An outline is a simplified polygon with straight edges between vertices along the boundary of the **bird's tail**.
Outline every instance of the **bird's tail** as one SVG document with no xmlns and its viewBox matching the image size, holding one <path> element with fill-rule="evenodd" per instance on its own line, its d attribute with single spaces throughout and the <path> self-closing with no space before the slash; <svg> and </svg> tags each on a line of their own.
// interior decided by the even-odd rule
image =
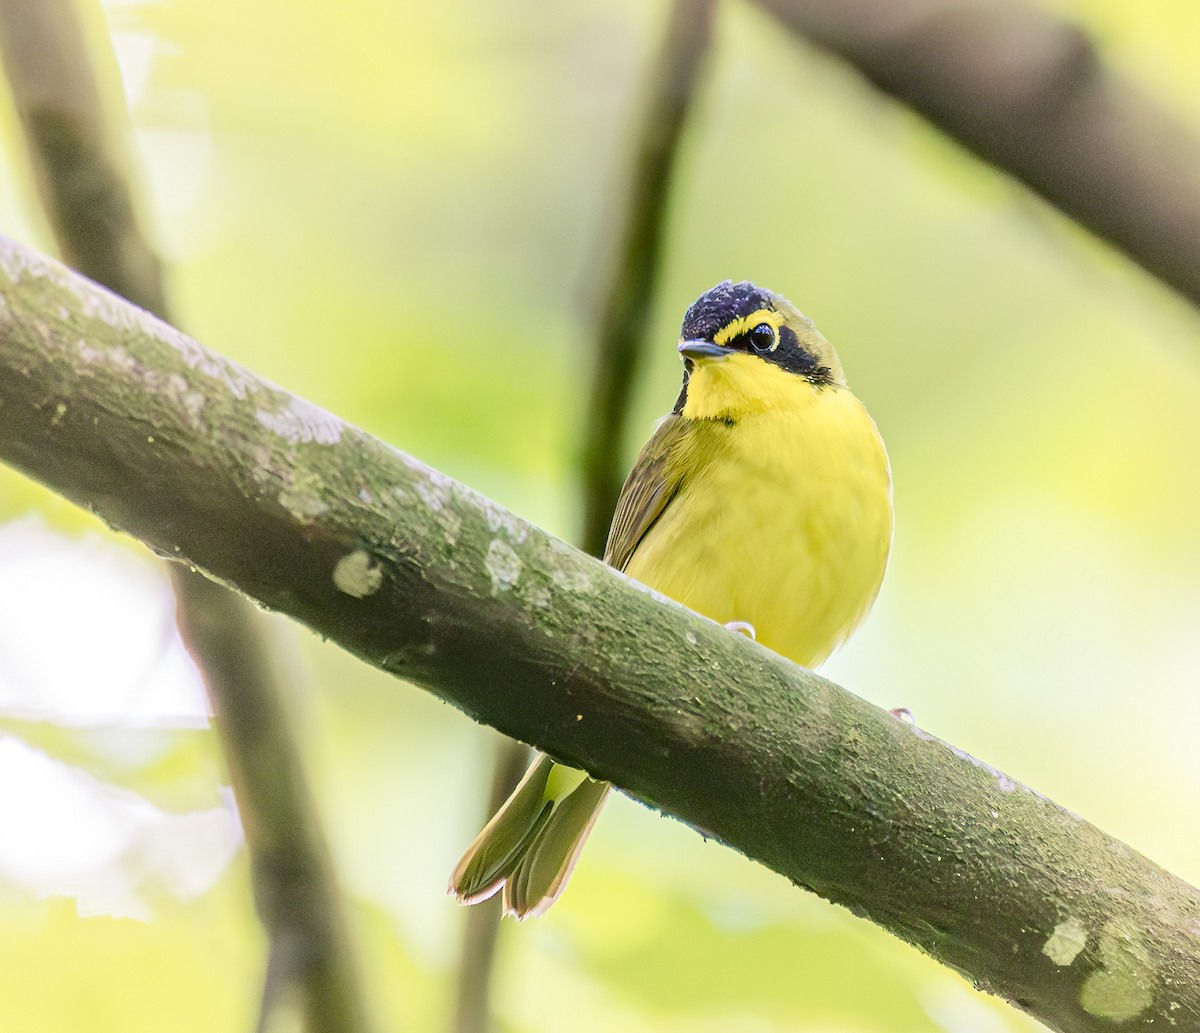
<svg viewBox="0 0 1200 1033">
<path fill-rule="evenodd" d="M 448 892 L 465 905 L 477 903 L 503 889 L 504 913 L 521 919 L 542 914 L 560 896 L 610 789 L 610 783 L 595 781 L 582 772 L 567 767 L 539 754 L 507 801 L 468 847 L 451 876 Z"/>
</svg>

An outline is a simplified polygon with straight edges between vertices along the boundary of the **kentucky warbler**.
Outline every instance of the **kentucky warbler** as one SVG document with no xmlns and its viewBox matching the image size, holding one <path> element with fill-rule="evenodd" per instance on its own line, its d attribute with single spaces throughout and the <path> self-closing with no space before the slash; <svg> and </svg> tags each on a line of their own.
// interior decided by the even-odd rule
<svg viewBox="0 0 1200 1033">
<path fill-rule="evenodd" d="M 671 414 L 660 422 L 627 477 L 613 518 L 604 561 L 717 622 L 752 628 L 757 641 L 800 664 L 814 667 L 847 638 L 869 610 L 881 583 L 892 539 L 891 479 L 885 448 L 871 417 L 849 389 L 834 348 L 788 300 L 751 283 L 723 282 L 704 294 L 686 311 L 678 350 L 684 362 L 683 388 Z M 512 795 L 467 850 L 451 877 L 449 891 L 465 904 L 477 903 L 504 887 L 504 910 L 520 919 L 544 912 L 560 895 L 610 787 L 540 754 Z"/>
</svg>

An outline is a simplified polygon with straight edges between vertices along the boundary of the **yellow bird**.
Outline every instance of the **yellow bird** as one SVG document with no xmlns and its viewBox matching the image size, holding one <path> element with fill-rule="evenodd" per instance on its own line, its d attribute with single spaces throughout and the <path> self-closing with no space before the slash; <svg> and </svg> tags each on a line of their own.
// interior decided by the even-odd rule
<svg viewBox="0 0 1200 1033">
<path fill-rule="evenodd" d="M 873 420 L 848 387 L 836 351 L 805 316 L 783 297 L 749 283 L 725 281 L 702 295 L 685 313 L 678 350 L 684 362 L 683 387 L 673 410 L 659 424 L 626 478 L 610 531 L 604 561 L 709 618 L 755 636 L 759 642 L 799 664 L 812 668 L 826 658 L 864 618 L 879 591 L 892 541 L 891 477 L 886 451 Z M 539 754 L 513 794 L 466 851 L 451 877 L 449 892 L 466 905 L 482 901 L 504 887 L 504 912 L 520 919 L 543 913 L 560 895 L 611 787 Z"/>
</svg>

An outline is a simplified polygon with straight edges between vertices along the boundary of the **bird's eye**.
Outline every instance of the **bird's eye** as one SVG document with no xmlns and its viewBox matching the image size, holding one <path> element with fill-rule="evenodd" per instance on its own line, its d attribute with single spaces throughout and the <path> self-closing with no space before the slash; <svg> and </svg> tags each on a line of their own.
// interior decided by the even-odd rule
<svg viewBox="0 0 1200 1033">
<path fill-rule="evenodd" d="M 773 349 L 776 342 L 776 331 L 770 324 L 762 323 L 749 332 L 748 337 L 751 345 L 757 353 L 764 353 Z"/>
</svg>

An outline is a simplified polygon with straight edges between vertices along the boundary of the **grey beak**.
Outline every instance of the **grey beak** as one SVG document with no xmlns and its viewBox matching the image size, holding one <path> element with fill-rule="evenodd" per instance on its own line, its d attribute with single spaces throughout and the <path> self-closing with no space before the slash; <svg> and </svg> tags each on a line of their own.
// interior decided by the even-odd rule
<svg viewBox="0 0 1200 1033">
<path fill-rule="evenodd" d="M 687 360 L 721 358 L 730 355 L 729 349 L 705 340 L 685 340 L 678 345 L 678 352 Z"/>
</svg>

